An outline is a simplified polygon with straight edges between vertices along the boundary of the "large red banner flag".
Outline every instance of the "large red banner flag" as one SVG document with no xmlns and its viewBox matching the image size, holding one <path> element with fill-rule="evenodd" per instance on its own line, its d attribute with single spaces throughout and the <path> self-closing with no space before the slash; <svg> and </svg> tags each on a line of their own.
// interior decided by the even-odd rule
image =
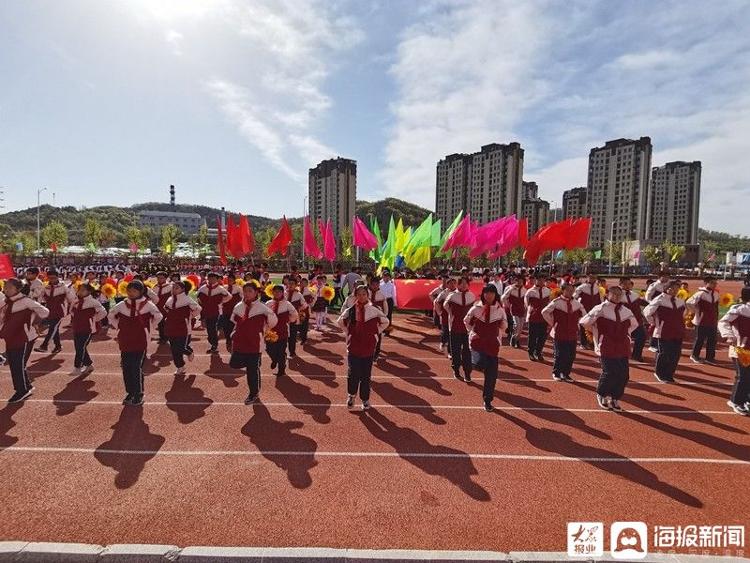
<svg viewBox="0 0 750 563">
<path fill-rule="evenodd" d="M 8 254 L 0 254 L 0 279 L 9 279 L 15 277 L 15 273 L 12 264 L 11 260 Z"/>
<path fill-rule="evenodd" d="M 222 225 L 221 217 L 217 217 L 217 248 L 220 258 L 221 264 L 226 266 L 227 262 L 226 255 L 226 250 L 223 232 Z"/>
<path fill-rule="evenodd" d="M 396 305 L 399 309 L 412 310 L 430 310 L 434 307 L 429 295 L 434 288 L 439 287 L 441 283 L 439 280 L 421 279 L 395 279 L 397 301 Z M 470 284 L 470 289 L 478 299 L 485 284 L 480 281 L 472 281 Z"/>
</svg>

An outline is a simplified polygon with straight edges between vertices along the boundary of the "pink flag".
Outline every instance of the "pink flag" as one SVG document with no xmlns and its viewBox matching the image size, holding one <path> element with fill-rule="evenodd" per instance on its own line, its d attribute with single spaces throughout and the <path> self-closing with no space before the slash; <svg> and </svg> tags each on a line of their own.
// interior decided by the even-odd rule
<svg viewBox="0 0 750 563">
<path fill-rule="evenodd" d="M 497 246 L 490 256 L 491 258 L 496 259 L 505 255 L 518 245 L 519 241 L 519 220 L 513 215 L 507 218 L 509 219 L 505 225 L 504 224 L 503 230 L 499 233 Z"/>
<path fill-rule="evenodd" d="M 375 237 L 369 230 L 360 218 L 354 215 L 353 234 L 353 245 L 367 251 L 373 250 L 378 247 L 377 239 Z"/>
<path fill-rule="evenodd" d="M 325 259 L 332 262 L 336 259 L 336 243 L 330 219 L 327 222 L 325 229 L 324 246 L 324 253 Z"/>
<path fill-rule="evenodd" d="M 461 246 L 471 246 L 472 226 L 469 214 L 467 214 L 447 239 L 442 249 L 444 251 Z"/>
<path fill-rule="evenodd" d="M 319 248 L 315 239 L 309 216 L 304 217 L 304 250 L 306 255 L 319 259 L 323 257 L 323 254 Z"/>
</svg>

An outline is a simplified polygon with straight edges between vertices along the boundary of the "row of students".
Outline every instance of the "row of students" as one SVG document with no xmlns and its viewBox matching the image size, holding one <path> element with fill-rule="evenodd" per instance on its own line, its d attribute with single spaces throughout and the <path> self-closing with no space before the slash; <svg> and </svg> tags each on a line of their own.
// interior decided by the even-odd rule
<svg viewBox="0 0 750 563">
<path fill-rule="evenodd" d="M 691 361 L 702 362 L 698 356 L 705 342 L 707 349 L 707 361 L 713 361 L 718 320 L 718 297 L 714 278 L 705 278 L 705 284 L 687 302 L 676 296 L 682 287 L 679 281 L 658 280 L 659 286 L 651 288 L 652 301 L 646 301 L 634 292 L 632 280 L 624 276 L 620 281 L 621 285 L 608 288 L 603 301 L 596 279 L 589 278 L 584 289 L 563 282 L 560 296 L 550 301 L 549 289 L 544 286 L 545 277 L 538 274 L 532 287 L 525 291 L 522 278 L 516 278 L 505 291 L 502 300 L 508 321 L 511 347 L 517 345 L 525 321 L 529 323 L 529 356 L 532 361 L 542 361 L 541 351 L 549 329 L 553 339 L 554 359 L 551 376 L 558 381 L 573 381 L 571 374 L 576 355 L 576 340 L 581 339 L 602 357 L 602 374 L 596 401 L 603 409 L 620 410 L 619 402 L 628 380 L 628 363 L 630 359 L 641 362 L 646 338 L 646 325 L 653 327 L 656 349 L 655 376 L 660 382 L 672 383 L 678 365 L 685 332 L 685 315 L 688 310 L 695 312 L 692 321 L 698 329 Z M 472 307 L 476 297 L 468 290 L 468 278 L 461 278 L 456 282 L 445 278 L 439 291 L 434 291 L 435 321 L 441 328 L 441 349 L 447 346 L 455 379 L 470 381 L 473 367 L 469 338 L 459 319 Z M 745 414 L 748 408 L 733 395 L 730 407 L 740 414 Z M 740 396 L 745 396 L 743 384 L 738 383 Z M 738 367 L 737 381 L 744 380 Z"/>
</svg>

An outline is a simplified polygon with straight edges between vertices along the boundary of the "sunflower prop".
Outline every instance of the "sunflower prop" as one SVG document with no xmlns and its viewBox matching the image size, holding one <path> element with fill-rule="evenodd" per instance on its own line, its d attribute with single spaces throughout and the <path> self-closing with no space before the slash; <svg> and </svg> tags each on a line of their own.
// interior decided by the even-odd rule
<svg viewBox="0 0 750 563">
<path fill-rule="evenodd" d="M 104 284 L 109 284 L 113 286 L 113 287 L 117 287 L 117 282 L 114 278 L 110 277 L 106 277 L 104 281 Z"/>
<path fill-rule="evenodd" d="M 0 280 L 0 290 L 1 292 L 4 288 L 5 280 Z"/>
<path fill-rule="evenodd" d="M 308 287 L 312 295 L 317 295 L 318 289 L 319 288 L 315 285 L 312 285 Z"/>
<path fill-rule="evenodd" d="M 693 326 L 692 322 L 694 317 L 694 313 L 692 311 L 688 310 L 685 314 L 684 320 L 685 324 L 685 327 L 689 329 L 694 327 Z"/>
<path fill-rule="evenodd" d="M 555 287 L 555 288 L 551 290 L 551 298 L 554 299 L 558 297 L 562 294 L 562 290 L 558 287 Z"/>
<path fill-rule="evenodd" d="M 253 278 L 249 281 L 245 283 L 248 283 L 254 286 L 255 288 L 259 290 L 261 286 L 260 287 L 260 282 L 256 279 Z"/>
<path fill-rule="evenodd" d="M 101 288 L 101 292 L 107 299 L 111 299 L 115 297 L 117 293 L 117 290 L 114 285 L 109 283 L 105 283 Z"/>
<path fill-rule="evenodd" d="M 144 286 L 148 288 L 152 288 L 155 287 L 156 283 L 153 279 L 149 278 L 144 282 Z"/>
<path fill-rule="evenodd" d="M 734 349 L 737 355 L 737 359 L 741 366 L 746 368 L 750 366 L 750 349 L 735 346 Z"/>
<path fill-rule="evenodd" d="M 640 297 L 645 299 L 646 295 L 646 291 L 645 289 L 641 289 L 639 292 Z"/>
<path fill-rule="evenodd" d="M 322 298 L 329 302 L 334 298 L 335 294 L 335 290 L 330 286 L 324 286 L 321 290 L 320 294 Z"/>
<path fill-rule="evenodd" d="M 273 297 L 273 290 L 274 284 L 272 283 L 268 283 L 265 287 L 264 292 L 267 297 L 272 299 Z"/>
<path fill-rule="evenodd" d="M 735 302 L 735 297 L 730 293 L 725 293 L 720 296 L 720 298 L 719 303 L 721 307 L 728 307 Z"/>
<path fill-rule="evenodd" d="M 264 340 L 269 343 L 274 343 L 278 341 L 279 337 L 277 332 L 273 330 L 268 330 L 264 335 Z"/>
<path fill-rule="evenodd" d="M 117 288 L 117 292 L 119 296 L 123 297 L 127 297 L 127 290 L 128 282 L 124 280 L 118 284 Z"/>
<path fill-rule="evenodd" d="M 590 329 L 585 329 L 585 336 L 588 343 L 593 345 L 594 341 L 593 333 Z"/>
<path fill-rule="evenodd" d="M 197 290 L 200 284 L 200 279 L 197 275 L 193 274 L 189 274 L 191 275 L 186 276 L 186 280 L 190 282 L 192 284 L 193 288 Z"/>
<path fill-rule="evenodd" d="M 689 298 L 689 294 L 687 290 L 683 289 L 681 289 L 677 292 L 676 297 L 682 300 L 686 300 Z"/>
<path fill-rule="evenodd" d="M 243 287 L 246 282 L 242 279 L 241 278 L 237 278 L 234 280 L 234 284 L 240 287 Z"/>
<path fill-rule="evenodd" d="M 77 291 L 78 289 L 82 284 L 82 280 L 78 279 L 72 284 L 72 288 Z"/>
</svg>

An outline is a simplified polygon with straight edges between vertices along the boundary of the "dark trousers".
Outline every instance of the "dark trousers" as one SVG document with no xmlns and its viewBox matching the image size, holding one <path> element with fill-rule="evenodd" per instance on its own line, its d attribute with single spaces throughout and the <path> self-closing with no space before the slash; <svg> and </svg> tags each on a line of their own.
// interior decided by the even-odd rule
<svg viewBox="0 0 750 563">
<path fill-rule="evenodd" d="M 299 331 L 299 327 L 297 323 L 288 325 L 289 331 L 288 343 L 288 347 L 290 355 L 295 356 L 296 354 L 296 347 Z"/>
<path fill-rule="evenodd" d="M 203 322 L 206 328 L 207 335 L 207 339 L 211 347 L 218 347 L 218 332 L 217 328 L 218 324 L 218 318 L 204 318 Z"/>
<path fill-rule="evenodd" d="M 158 332 L 159 342 L 163 342 L 167 340 L 165 335 L 164 320 L 163 320 L 158 323 L 157 328 Z"/>
<path fill-rule="evenodd" d="M 299 323 L 298 330 L 299 340 L 301 344 L 304 344 L 307 340 L 309 329 L 309 324 L 310 320 L 309 317 L 309 313 L 305 315 L 304 320 Z"/>
<path fill-rule="evenodd" d="M 110 310 L 110 301 L 101 302 L 103 307 L 107 313 L 108 314 Z M 107 316 L 106 316 L 102 319 L 101 323 L 101 327 L 108 327 L 109 325 Z"/>
<path fill-rule="evenodd" d="M 121 364 L 126 392 L 128 395 L 143 395 L 144 381 L 142 367 L 146 353 L 145 351 L 138 351 L 136 352 L 121 352 Z"/>
<path fill-rule="evenodd" d="M 46 322 L 48 329 L 44 339 L 41 345 L 41 347 L 47 348 L 50 340 L 52 339 L 56 348 L 61 346 L 61 342 L 59 333 L 59 329 L 62 319 L 48 319 L 44 322 Z"/>
<path fill-rule="evenodd" d="M 233 352 L 231 356 L 229 366 L 235 369 L 246 369 L 247 380 L 249 391 L 251 395 L 259 395 L 261 384 L 260 368 L 261 364 L 261 353 L 241 353 Z"/>
<path fill-rule="evenodd" d="M 277 363 L 278 367 L 278 374 L 280 375 L 285 373 L 287 361 L 286 353 L 287 347 L 287 339 L 279 339 L 275 342 L 271 343 L 267 343 L 266 349 L 269 356 L 273 362 Z"/>
<path fill-rule="evenodd" d="M 482 370 L 484 378 L 483 391 L 483 398 L 485 402 L 492 402 L 494 395 L 498 373 L 498 360 L 497 356 L 493 356 L 480 352 L 474 352 L 477 367 Z"/>
<path fill-rule="evenodd" d="M 445 346 L 447 346 L 447 352 L 450 356 L 451 353 L 450 340 L 450 333 L 448 323 L 445 323 L 441 329 L 441 343 Z"/>
<path fill-rule="evenodd" d="M 470 376 L 472 371 L 471 353 L 469 347 L 468 333 L 462 333 L 450 332 L 450 351 L 452 358 L 452 366 L 454 373 L 458 374 L 462 366 L 466 376 Z"/>
<path fill-rule="evenodd" d="M 530 322 L 528 332 L 528 350 L 530 355 L 541 355 L 547 336 L 547 328 L 548 326 L 546 322 Z"/>
<path fill-rule="evenodd" d="M 392 322 L 393 313 L 395 305 L 393 298 L 388 297 L 386 301 L 388 305 L 388 310 L 387 317 L 390 323 L 391 322 Z"/>
<path fill-rule="evenodd" d="M 373 357 L 358 357 L 348 354 L 348 361 L 347 390 L 349 395 L 356 396 L 359 391 L 361 401 L 368 401 L 370 397 L 370 388 Z"/>
<path fill-rule="evenodd" d="M 379 333 L 377 337 L 377 341 L 375 350 L 374 359 L 378 358 L 381 352 L 382 340 L 382 333 Z"/>
<path fill-rule="evenodd" d="M 87 347 L 91 339 L 91 333 L 83 333 L 81 334 L 74 334 L 73 338 L 75 351 L 74 366 L 76 368 L 86 367 L 93 364 L 88 352 Z"/>
<path fill-rule="evenodd" d="M 232 340 L 232 335 L 235 327 L 233 322 L 231 320 L 231 315 L 221 315 L 218 321 L 218 325 L 221 329 L 223 333 L 227 347 L 230 348 Z"/>
<path fill-rule="evenodd" d="M 743 405 L 750 401 L 750 366 L 746 367 L 743 367 L 736 358 L 733 359 L 736 371 L 735 383 L 734 384 L 731 395 L 731 401 L 738 405 Z"/>
<path fill-rule="evenodd" d="M 603 397 L 608 396 L 618 400 L 623 396 L 629 377 L 629 369 L 628 358 L 606 358 L 602 357 L 601 360 L 602 371 L 597 388 L 597 394 Z"/>
<path fill-rule="evenodd" d="M 31 386 L 26 369 L 26 365 L 33 347 L 33 342 L 27 342 L 24 347 L 6 350 L 6 359 L 10 370 L 15 392 L 26 392 Z"/>
<path fill-rule="evenodd" d="M 716 327 L 712 326 L 697 326 L 695 340 L 692 355 L 695 357 L 699 357 L 704 343 L 706 346 L 706 360 L 714 360 L 716 353 L 717 331 Z"/>
<path fill-rule="evenodd" d="M 642 355 L 646 340 L 646 331 L 643 325 L 639 325 L 632 333 L 633 347 L 631 357 L 634 359 L 638 360 L 642 359 Z"/>
<path fill-rule="evenodd" d="M 656 360 L 655 372 L 661 379 L 672 380 L 680 359 L 682 342 L 681 340 L 666 340 L 661 337 L 658 341 L 658 350 Z"/>
<path fill-rule="evenodd" d="M 564 375 L 569 376 L 576 356 L 576 341 L 564 341 L 554 340 L 554 362 L 552 370 L 553 374 Z"/>
<path fill-rule="evenodd" d="M 174 337 L 169 337 L 169 343 L 173 361 L 176 367 L 180 368 L 185 366 L 185 361 L 184 356 L 192 351 L 190 347 L 190 336 Z"/>
</svg>

